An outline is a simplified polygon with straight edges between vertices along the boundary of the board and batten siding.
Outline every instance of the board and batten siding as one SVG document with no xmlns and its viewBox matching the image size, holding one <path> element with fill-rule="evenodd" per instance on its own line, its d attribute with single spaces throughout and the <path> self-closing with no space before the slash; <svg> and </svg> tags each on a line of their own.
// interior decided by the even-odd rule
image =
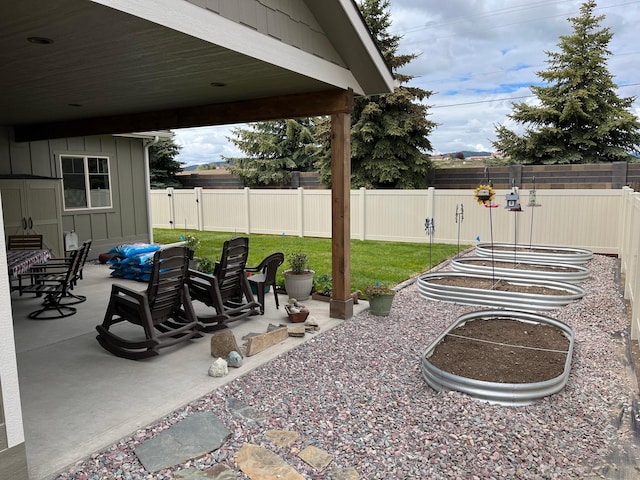
<svg viewBox="0 0 640 480">
<path fill-rule="evenodd" d="M 75 231 L 80 241 L 93 239 L 90 257 L 95 258 L 100 254 L 121 243 L 144 242 L 149 240 L 144 158 L 144 140 L 137 138 L 117 137 L 109 135 L 67 138 L 44 141 L 17 143 L 13 141 L 12 128 L 0 127 L 0 176 L 5 179 L 38 177 L 53 178 L 61 178 L 59 155 L 63 154 L 78 155 L 99 155 L 109 157 L 109 164 L 112 195 L 112 207 L 92 210 L 60 211 L 61 219 L 64 232 Z"/>
</svg>

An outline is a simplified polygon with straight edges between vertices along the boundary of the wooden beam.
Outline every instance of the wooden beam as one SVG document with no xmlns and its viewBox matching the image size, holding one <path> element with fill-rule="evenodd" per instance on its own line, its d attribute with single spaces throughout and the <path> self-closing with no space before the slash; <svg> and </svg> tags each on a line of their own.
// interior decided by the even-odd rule
<svg viewBox="0 0 640 480">
<path fill-rule="evenodd" d="M 351 168 L 350 155 L 350 128 L 351 118 L 350 113 L 338 113 L 331 116 L 331 167 L 332 189 L 331 197 L 332 201 L 332 298 L 330 302 L 330 317 L 347 319 L 353 317 L 353 300 L 350 294 L 351 285 L 350 280 L 350 175 Z"/>
<path fill-rule="evenodd" d="M 296 118 L 352 112 L 353 93 L 349 90 L 331 90 L 327 91 L 295 94 L 167 110 L 127 114 L 38 124 L 14 126 L 15 142 L 22 142 L 58 138 L 105 134 L 112 134 L 218 125 L 222 125 L 289 118 Z"/>
</svg>

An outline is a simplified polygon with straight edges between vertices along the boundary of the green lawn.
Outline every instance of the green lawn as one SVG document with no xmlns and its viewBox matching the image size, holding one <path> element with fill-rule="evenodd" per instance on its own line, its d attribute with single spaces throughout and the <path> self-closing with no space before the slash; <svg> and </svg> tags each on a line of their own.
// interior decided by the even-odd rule
<svg viewBox="0 0 640 480">
<path fill-rule="evenodd" d="M 394 286 L 430 268 L 430 243 L 400 243 L 392 242 L 351 240 L 351 279 L 352 291 L 363 290 L 365 286 L 377 283 L 390 286 Z M 289 236 L 257 235 L 251 234 L 249 238 L 250 251 L 248 265 L 256 265 L 269 254 L 279 251 L 286 255 L 295 251 L 305 252 L 309 258 L 309 267 L 316 272 L 316 278 L 323 274 L 331 275 L 331 239 Z M 208 257 L 212 259 L 218 259 L 221 253 L 223 242 L 237 235 L 232 233 L 184 230 L 154 229 L 154 241 L 161 244 L 180 241 L 187 234 L 195 235 L 202 243 L 195 253 L 196 257 Z M 431 254 L 432 262 L 434 266 L 457 253 L 457 245 L 433 244 Z M 278 283 L 283 286 L 282 270 L 288 267 L 286 259 L 283 267 L 280 271 Z M 460 245 L 461 250 L 468 247 Z"/>
</svg>

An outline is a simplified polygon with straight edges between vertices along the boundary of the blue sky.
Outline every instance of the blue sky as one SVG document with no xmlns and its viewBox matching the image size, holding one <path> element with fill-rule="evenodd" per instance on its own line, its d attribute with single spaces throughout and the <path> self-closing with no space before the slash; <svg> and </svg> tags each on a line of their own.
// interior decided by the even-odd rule
<svg viewBox="0 0 640 480">
<path fill-rule="evenodd" d="M 571 35 L 571 25 L 566 18 L 577 16 L 582 2 L 573 0 L 449 0 L 442 2 L 419 0 L 391 0 L 392 33 L 401 35 L 400 52 L 420 55 L 402 71 L 415 77 L 409 84 L 434 92 L 426 102 L 430 107 L 430 119 L 439 124 L 430 137 L 434 153 L 467 150 L 492 151 L 491 141 L 495 139 L 495 124 L 504 124 L 515 130 L 521 128 L 507 119 L 513 101 L 535 102 L 528 85 L 541 83 L 535 72 L 546 70 L 547 51 L 558 51 L 559 35 Z M 602 26 L 609 27 L 614 35 L 609 47 L 612 54 L 607 66 L 619 86 L 618 95 L 623 97 L 640 96 L 640 33 L 640 1 L 600 0 L 595 14 L 605 16 Z M 178 160 L 188 165 L 221 160 L 221 156 L 241 155 L 226 138 L 232 127 L 222 126 L 176 130 L 176 141 L 183 147 Z M 640 117 L 640 100 L 635 101 L 633 112 Z"/>
</svg>

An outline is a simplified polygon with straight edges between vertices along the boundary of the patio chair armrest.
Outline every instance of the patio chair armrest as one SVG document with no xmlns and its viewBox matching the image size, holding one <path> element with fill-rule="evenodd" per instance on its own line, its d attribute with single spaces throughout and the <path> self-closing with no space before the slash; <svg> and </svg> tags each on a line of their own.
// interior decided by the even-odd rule
<svg viewBox="0 0 640 480">
<path fill-rule="evenodd" d="M 111 298 L 125 296 L 131 297 L 135 299 L 140 302 L 143 302 L 146 298 L 146 292 L 142 291 L 134 290 L 124 285 L 115 283 L 112 286 L 111 294 Z"/>
</svg>

